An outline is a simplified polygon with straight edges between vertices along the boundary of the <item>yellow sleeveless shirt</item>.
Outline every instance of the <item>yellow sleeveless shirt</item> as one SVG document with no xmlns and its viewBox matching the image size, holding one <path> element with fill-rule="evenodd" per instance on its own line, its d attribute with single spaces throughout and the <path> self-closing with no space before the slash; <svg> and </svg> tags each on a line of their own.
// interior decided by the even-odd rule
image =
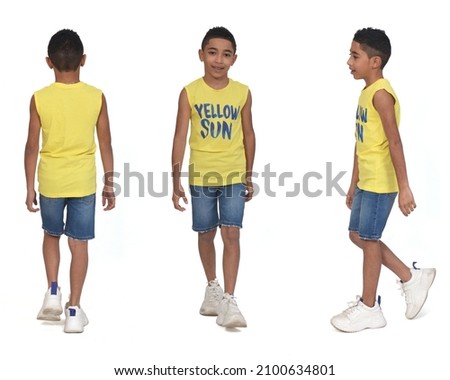
<svg viewBox="0 0 450 380">
<path fill-rule="evenodd" d="M 218 90 L 209 87 L 201 77 L 185 87 L 191 110 L 191 132 L 189 141 L 190 147 L 189 174 L 189 181 L 190 185 L 207 186 L 222 186 L 239 183 L 245 183 L 246 164 L 241 119 L 241 112 L 247 100 L 248 94 L 248 87 L 236 81 L 230 79 L 228 84 L 225 88 Z"/>
<path fill-rule="evenodd" d="M 364 190 L 379 193 L 398 192 L 398 186 L 395 171 L 392 162 L 389 149 L 389 144 L 379 115 L 373 104 L 373 98 L 376 92 L 383 89 L 392 95 L 395 101 L 395 114 L 398 127 L 400 120 L 400 106 L 396 95 L 390 84 L 387 80 L 382 78 L 378 80 L 363 90 L 360 95 L 356 115 L 356 129 L 355 133 L 356 143 L 356 150 L 359 173 L 359 178 L 358 187 Z"/>
<path fill-rule="evenodd" d="M 66 84 L 55 82 L 49 86 L 35 92 L 34 97 L 38 114 L 40 118 L 42 133 L 42 143 L 38 171 L 39 192 L 43 195 L 49 197 L 80 197 L 96 193 L 96 175 L 95 154 L 96 150 L 95 135 L 95 130 L 102 103 L 102 91 L 96 88 L 81 82 L 73 84 Z"/>
</svg>

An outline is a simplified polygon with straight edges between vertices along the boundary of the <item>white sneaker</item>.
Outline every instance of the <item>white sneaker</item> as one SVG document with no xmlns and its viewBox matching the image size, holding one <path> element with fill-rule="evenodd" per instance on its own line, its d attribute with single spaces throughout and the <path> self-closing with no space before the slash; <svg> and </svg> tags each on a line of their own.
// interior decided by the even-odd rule
<svg viewBox="0 0 450 380">
<path fill-rule="evenodd" d="M 220 303 L 218 316 L 216 320 L 217 324 L 223 327 L 229 328 L 244 327 L 248 327 L 245 319 L 241 313 L 237 305 L 235 297 L 227 293 L 225 293 Z"/>
<path fill-rule="evenodd" d="M 65 322 L 64 332 L 69 333 L 82 333 L 84 330 L 84 328 L 89 322 L 87 317 L 83 310 L 77 306 L 68 306 L 65 310 L 66 319 Z"/>
<path fill-rule="evenodd" d="M 416 317 L 422 308 L 427 298 L 428 291 L 433 283 L 436 273 L 436 268 L 428 268 L 420 269 L 415 267 L 415 261 L 411 270 L 412 276 L 410 280 L 404 283 L 400 282 L 401 286 L 402 295 L 404 295 L 407 307 L 406 310 L 405 315 L 408 319 L 412 319 Z"/>
<path fill-rule="evenodd" d="M 383 328 L 387 323 L 380 307 L 380 297 L 373 307 L 371 308 L 365 305 L 361 300 L 360 296 L 356 296 L 356 300 L 352 302 L 349 302 L 349 308 L 345 310 L 331 319 L 331 324 L 337 329 L 344 332 L 357 332 L 369 328 Z"/>
<path fill-rule="evenodd" d="M 218 316 L 219 304 L 223 297 L 223 291 L 217 279 L 216 279 L 209 282 L 206 288 L 204 300 L 201 306 L 200 310 L 200 314 L 207 316 Z"/>
<path fill-rule="evenodd" d="M 61 295 L 60 288 L 56 285 L 52 285 L 45 294 L 44 301 L 42 306 L 37 316 L 37 320 L 59 321 L 63 310 L 61 302 Z"/>
</svg>

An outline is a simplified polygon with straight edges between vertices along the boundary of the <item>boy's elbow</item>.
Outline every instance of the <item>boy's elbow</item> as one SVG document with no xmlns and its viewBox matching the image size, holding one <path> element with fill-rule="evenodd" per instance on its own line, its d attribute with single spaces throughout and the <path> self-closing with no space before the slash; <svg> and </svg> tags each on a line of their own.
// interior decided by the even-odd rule
<svg viewBox="0 0 450 380">
<path fill-rule="evenodd" d="M 25 154 L 26 156 L 30 156 L 38 154 L 38 152 L 39 148 L 37 144 L 31 143 L 28 142 L 25 146 Z"/>
<path fill-rule="evenodd" d="M 99 147 L 101 152 L 112 152 L 112 147 L 111 140 L 107 140 L 109 141 L 105 141 L 99 142 Z"/>
<path fill-rule="evenodd" d="M 389 145 L 391 149 L 395 149 L 403 147 L 402 146 L 402 142 L 400 138 L 395 138 L 391 140 L 389 140 Z"/>
</svg>

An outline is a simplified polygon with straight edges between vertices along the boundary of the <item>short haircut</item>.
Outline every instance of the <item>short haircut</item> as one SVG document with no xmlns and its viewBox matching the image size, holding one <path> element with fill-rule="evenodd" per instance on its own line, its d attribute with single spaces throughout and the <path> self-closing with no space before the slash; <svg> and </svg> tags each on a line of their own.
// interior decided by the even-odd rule
<svg viewBox="0 0 450 380">
<path fill-rule="evenodd" d="M 68 29 L 62 29 L 51 37 L 48 47 L 48 56 L 56 68 L 60 71 L 64 72 L 75 71 L 79 66 L 84 52 L 84 48 L 81 40 L 77 33 Z"/>
<path fill-rule="evenodd" d="M 381 70 L 386 65 L 391 55 L 391 46 L 390 41 L 384 30 L 377 29 L 368 27 L 358 30 L 355 34 L 353 40 L 361 45 L 361 49 L 367 53 L 370 59 L 374 56 L 380 56 L 382 62 L 381 65 Z"/>
<path fill-rule="evenodd" d="M 235 39 L 233 35 L 229 30 L 224 27 L 214 27 L 210 29 L 209 29 L 205 36 L 204 37 L 201 46 L 202 50 L 204 50 L 205 46 L 208 44 L 209 40 L 215 38 L 219 38 L 227 40 L 231 42 L 234 52 L 235 54 L 237 46 Z"/>
</svg>

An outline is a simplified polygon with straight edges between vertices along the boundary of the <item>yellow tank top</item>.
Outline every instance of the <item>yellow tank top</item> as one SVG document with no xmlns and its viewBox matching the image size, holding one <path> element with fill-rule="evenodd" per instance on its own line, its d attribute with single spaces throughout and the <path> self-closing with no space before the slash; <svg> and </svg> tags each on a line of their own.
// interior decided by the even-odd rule
<svg viewBox="0 0 450 380">
<path fill-rule="evenodd" d="M 224 89 L 216 90 L 210 87 L 200 78 L 185 87 L 191 110 L 191 132 L 189 141 L 190 147 L 189 174 L 189 181 L 190 185 L 207 186 L 222 186 L 239 183 L 245 183 L 246 164 L 241 119 L 241 112 L 247 100 L 248 94 L 248 87 L 236 81 L 230 79 L 228 84 Z"/>
<path fill-rule="evenodd" d="M 34 97 L 41 124 L 42 134 L 42 143 L 38 171 L 39 192 L 48 197 L 79 197 L 96 193 L 96 177 L 95 154 L 96 150 L 95 135 L 95 130 L 102 103 L 102 92 L 98 89 L 81 82 L 73 84 L 65 84 L 57 82 L 34 93 Z"/>
<path fill-rule="evenodd" d="M 387 80 L 382 78 L 373 83 L 362 91 L 359 100 L 356 115 L 356 129 L 355 133 L 356 141 L 356 151 L 358 163 L 359 175 L 358 187 L 364 190 L 380 193 L 398 192 L 398 186 L 395 171 L 392 162 L 389 149 L 389 144 L 382 125 L 380 117 L 373 104 L 373 97 L 377 91 L 384 89 L 394 97 L 395 103 L 395 114 L 398 127 L 400 120 L 400 107 L 398 99 L 390 84 Z"/>
</svg>

